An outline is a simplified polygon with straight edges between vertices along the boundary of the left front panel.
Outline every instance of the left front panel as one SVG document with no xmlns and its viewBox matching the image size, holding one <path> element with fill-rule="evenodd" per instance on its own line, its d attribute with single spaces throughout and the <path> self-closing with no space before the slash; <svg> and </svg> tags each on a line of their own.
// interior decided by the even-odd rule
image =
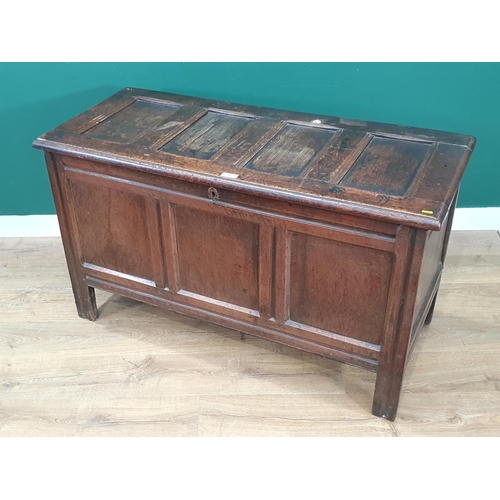
<svg viewBox="0 0 500 500">
<path fill-rule="evenodd" d="M 64 166 L 70 217 L 79 259 L 86 274 L 101 278 L 112 277 L 114 282 L 141 284 L 146 286 L 166 288 L 168 284 L 166 273 L 161 261 L 161 255 L 157 206 L 157 202 L 145 195 L 114 187 L 109 184 L 101 185 L 98 178 L 91 175 L 79 175 L 69 167 Z"/>
</svg>

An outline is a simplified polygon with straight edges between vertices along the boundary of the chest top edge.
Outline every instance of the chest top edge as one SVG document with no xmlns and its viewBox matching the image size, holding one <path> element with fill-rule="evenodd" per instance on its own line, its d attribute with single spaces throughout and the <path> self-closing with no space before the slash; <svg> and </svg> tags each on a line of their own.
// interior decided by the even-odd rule
<svg viewBox="0 0 500 500">
<path fill-rule="evenodd" d="M 297 203 L 353 213 L 427 229 L 438 230 L 456 193 L 460 181 L 475 145 L 475 138 L 459 134 L 251 106 L 140 89 L 126 88 L 34 141 L 33 147 L 49 152 L 111 162 L 126 168 L 135 168 L 195 182 L 207 182 L 237 190 Z"/>
</svg>

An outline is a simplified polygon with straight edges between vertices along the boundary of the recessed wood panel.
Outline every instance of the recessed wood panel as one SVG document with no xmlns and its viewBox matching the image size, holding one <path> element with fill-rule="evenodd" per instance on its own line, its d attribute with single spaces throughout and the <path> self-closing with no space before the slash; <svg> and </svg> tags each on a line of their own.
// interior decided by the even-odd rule
<svg viewBox="0 0 500 500">
<path fill-rule="evenodd" d="M 252 120 L 233 141 L 229 144 L 218 154 L 213 157 L 212 160 L 223 163 L 234 165 L 243 166 L 270 140 L 285 126 L 284 122 L 264 118 Z"/>
<path fill-rule="evenodd" d="M 403 196 L 407 191 L 432 144 L 423 142 L 417 142 L 379 137 L 375 136 L 342 180 L 341 185 L 361 189 L 368 190 L 372 192 L 390 195 Z"/>
<path fill-rule="evenodd" d="M 287 124 L 280 133 L 265 146 L 247 166 L 247 168 L 264 172 L 293 177 L 300 176 L 316 155 L 327 143 L 335 134 L 337 130 L 325 129 Z"/>
<path fill-rule="evenodd" d="M 335 139 L 320 158 L 315 163 L 313 167 L 308 171 L 307 176 L 310 179 L 319 180 L 327 182 L 334 182 L 338 172 L 344 171 L 344 167 L 349 167 L 357 158 L 361 152 L 363 145 L 367 144 L 372 136 L 361 131 L 349 130 L 341 130 L 336 134 Z"/>
<path fill-rule="evenodd" d="M 146 206 L 146 199 L 142 196 L 133 194 L 116 189 L 101 187 L 81 181 L 71 180 L 68 185 L 72 195 L 72 205 L 82 256 L 84 262 L 99 267 L 103 270 L 109 269 L 124 274 L 154 282 L 155 278 L 153 268 L 152 251 L 158 251 L 151 243 L 149 238 Z"/>
<path fill-rule="evenodd" d="M 253 310 L 258 310 L 259 302 L 258 270 L 259 250 L 258 242 L 259 236 L 259 226 L 254 223 L 183 206 L 175 206 L 174 213 L 180 288 L 199 295 Z"/>
<path fill-rule="evenodd" d="M 299 233 L 291 233 L 290 284 L 290 317 L 292 321 L 374 344 L 379 344 L 382 336 L 392 265 L 392 254 L 382 251 Z"/>
<path fill-rule="evenodd" d="M 450 222 L 447 218 L 445 227 L 440 231 L 428 231 L 419 279 L 418 290 L 415 307 L 413 321 L 415 322 L 428 294 L 430 293 L 433 283 L 437 276 L 442 259 L 442 253 L 447 233 L 446 226 Z"/>
<path fill-rule="evenodd" d="M 138 100 L 84 133 L 86 136 L 107 141 L 125 144 L 130 142 L 143 132 L 149 129 L 152 129 L 170 117 L 180 106 L 176 104 L 162 103 L 155 101 Z"/>
<path fill-rule="evenodd" d="M 209 112 L 207 114 L 190 127 L 160 149 L 169 153 L 200 159 L 210 159 L 225 146 L 230 142 L 233 137 L 237 134 L 252 121 L 250 118 L 241 117 L 228 114 Z"/>
<path fill-rule="evenodd" d="M 447 186 L 451 185 L 458 172 L 463 168 L 463 164 L 461 160 L 466 155 L 467 149 L 465 146 L 446 144 L 441 143 L 436 146 L 436 150 L 429 162 L 429 166 L 423 174 L 416 186 L 412 194 L 417 198 L 426 199 L 438 199 L 443 190 L 443 186 Z"/>
</svg>

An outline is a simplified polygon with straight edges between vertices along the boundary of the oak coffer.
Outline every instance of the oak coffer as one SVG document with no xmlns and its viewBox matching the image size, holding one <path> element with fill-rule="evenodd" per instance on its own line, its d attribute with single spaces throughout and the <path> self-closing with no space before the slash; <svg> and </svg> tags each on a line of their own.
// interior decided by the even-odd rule
<svg viewBox="0 0 500 500">
<path fill-rule="evenodd" d="M 138 89 L 127 88 L 37 139 L 33 146 L 44 150 L 78 314 L 93 321 L 97 315 L 94 291 L 96 287 L 346 363 L 357 365 L 377 372 L 372 412 L 376 415 L 395 420 L 406 360 L 421 326 L 431 320 L 441 276 L 460 181 L 476 141 L 472 136 L 263 108 Z"/>
</svg>

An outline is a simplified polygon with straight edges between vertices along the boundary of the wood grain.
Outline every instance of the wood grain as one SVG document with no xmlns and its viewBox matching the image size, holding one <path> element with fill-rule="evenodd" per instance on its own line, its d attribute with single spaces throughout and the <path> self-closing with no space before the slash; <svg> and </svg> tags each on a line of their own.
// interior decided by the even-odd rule
<svg viewBox="0 0 500 500">
<path fill-rule="evenodd" d="M 122 164 L 141 171 L 202 184 L 210 182 L 228 170 L 237 177 L 217 179 L 218 184 L 240 192 L 307 206 L 324 207 L 352 215 L 363 214 L 374 220 L 392 221 L 424 229 L 438 230 L 454 197 L 476 141 L 474 137 L 451 133 L 272 109 L 144 90 L 127 88 L 39 138 L 32 145 L 47 152 Z"/>
<path fill-rule="evenodd" d="M 209 159 L 221 150 L 236 135 L 246 126 L 250 123 L 250 119 L 220 113 L 208 112 L 205 116 L 184 132 L 179 135 L 172 141 L 161 149 L 167 152 L 189 156 L 194 158 Z"/>
<path fill-rule="evenodd" d="M 142 100 L 137 100 L 119 112 L 119 115 L 114 115 L 109 118 L 104 120 L 84 133 L 90 137 L 118 143 L 126 143 L 131 142 L 139 135 L 150 128 L 154 127 L 166 120 L 176 111 L 179 105 L 156 102 L 150 102 Z M 127 118 L 122 121 L 122 117 Z"/>
<path fill-rule="evenodd" d="M 406 369 L 399 412 L 394 423 L 368 413 L 377 374 L 245 335 L 127 299 L 96 291 L 100 312 L 100 320 L 94 323 L 77 318 L 61 242 L 58 238 L 0 239 L 0 436 L 500 436 L 500 237 L 496 231 L 452 232 L 433 322 L 422 330 Z"/>
</svg>

